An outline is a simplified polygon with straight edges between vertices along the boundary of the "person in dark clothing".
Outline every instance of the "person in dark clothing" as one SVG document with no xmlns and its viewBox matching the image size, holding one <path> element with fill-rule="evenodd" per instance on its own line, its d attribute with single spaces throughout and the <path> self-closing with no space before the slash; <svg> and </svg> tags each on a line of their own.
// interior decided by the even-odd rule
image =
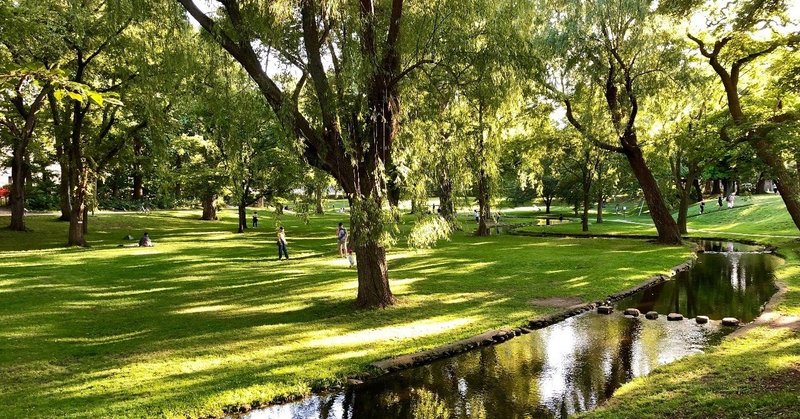
<svg viewBox="0 0 800 419">
<path fill-rule="evenodd" d="M 280 261 L 283 255 L 288 260 L 289 258 L 287 250 L 287 242 L 285 234 L 284 228 L 285 227 L 281 226 L 277 234 L 277 243 L 279 259 Z"/>
<path fill-rule="evenodd" d="M 255 228 L 258 226 L 258 217 L 257 212 L 254 211 L 252 217 L 252 227 Z"/>
<path fill-rule="evenodd" d="M 704 209 L 705 205 L 704 201 L 701 201 L 699 208 L 699 211 L 701 215 L 704 213 Z"/>
<path fill-rule="evenodd" d="M 717 201 L 718 203 L 718 210 L 721 210 L 723 206 L 723 198 L 721 194 L 718 197 Z"/>
<path fill-rule="evenodd" d="M 140 238 L 139 243 L 138 242 L 139 247 L 153 247 L 153 244 L 149 236 L 148 232 L 144 232 L 143 236 Z"/>
</svg>

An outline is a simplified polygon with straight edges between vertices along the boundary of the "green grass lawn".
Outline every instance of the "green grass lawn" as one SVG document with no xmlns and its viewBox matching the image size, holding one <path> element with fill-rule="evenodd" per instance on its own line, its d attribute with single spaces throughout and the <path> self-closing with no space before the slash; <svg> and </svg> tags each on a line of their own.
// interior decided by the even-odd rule
<svg viewBox="0 0 800 419">
<path fill-rule="evenodd" d="M 503 326 L 518 326 L 526 319 L 558 310 L 531 304 L 533 299 L 559 296 L 593 301 L 632 286 L 685 260 L 690 253 L 687 247 L 662 247 L 635 240 L 536 238 L 502 235 L 481 239 L 462 232 L 433 250 L 413 251 L 399 246 L 389 252 L 391 285 L 400 303 L 386 310 L 356 311 L 352 306 L 356 293 L 356 274 L 343 259 L 335 258 L 335 228 L 338 221 L 348 222 L 344 214 L 313 217 L 307 226 L 290 214 L 277 221 L 261 213 L 261 228 L 237 236 L 233 211 L 224 211 L 222 222 L 198 222 L 198 213 L 177 211 L 146 215 L 104 213 L 90 218 L 90 249 L 63 249 L 67 226 L 50 215 L 32 215 L 27 222 L 34 231 L 20 234 L 0 229 L 0 325 L 0 404 L 6 417 L 175 417 L 221 414 L 222 406 L 270 400 L 281 395 L 308 393 L 311 388 L 339 382 L 347 375 L 363 371 L 371 361 L 437 346 Z M 274 241 L 275 224 L 286 225 L 291 261 L 277 262 Z M 116 248 L 128 233 L 137 238 L 147 229 L 156 243 L 154 248 Z"/>
</svg>

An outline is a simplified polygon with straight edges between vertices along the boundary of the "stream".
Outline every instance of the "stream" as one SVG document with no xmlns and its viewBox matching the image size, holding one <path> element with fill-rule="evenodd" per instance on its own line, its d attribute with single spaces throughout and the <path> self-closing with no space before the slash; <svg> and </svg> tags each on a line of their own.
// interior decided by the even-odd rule
<svg viewBox="0 0 800 419">
<path fill-rule="evenodd" d="M 425 365 L 389 374 L 337 392 L 312 395 L 299 401 L 252 411 L 244 417 L 251 419 L 282 419 L 307 418 L 330 419 L 394 418 L 564 418 L 574 413 L 589 410 L 611 397 L 614 391 L 627 381 L 646 374 L 655 368 L 715 345 L 735 328 L 721 326 L 716 320 L 726 317 L 735 317 L 744 322 L 752 321 L 775 291 L 773 272 L 781 260 L 757 247 L 728 242 L 700 241 L 703 250 L 692 267 L 669 280 L 618 301 L 612 314 L 606 315 L 588 312 L 496 345 L 483 347 Z M 621 311 L 630 307 L 638 308 L 643 314 L 653 309 L 661 314 L 658 319 L 648 320 L 643 316 L 624 316 Z M 666 321 L 668 312 L 682 313 L 687 319 L 681 321 Z M 692 318 L 702 314 L 713 320 L 709 324 L 699 325 Z"/>
</svg>

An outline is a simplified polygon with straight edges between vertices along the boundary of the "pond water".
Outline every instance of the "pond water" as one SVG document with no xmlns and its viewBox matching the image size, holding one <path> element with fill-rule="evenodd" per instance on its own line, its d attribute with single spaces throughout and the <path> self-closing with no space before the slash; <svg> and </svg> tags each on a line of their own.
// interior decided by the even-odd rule
<svg viewBox="0 0 800 419">
<path fill-rule="evenodd" d="M 692 268 L 669 281 L 619 301 L 613 314 L 605 315 L 589 312 L 497 345 L 479 348 L 447 359 L 386 375 L 336 393 L 318 394 L 294 403 L 274 406 L 251 412 L 245 417 L 254 419 L 303 418 L 335 419 L 366 418 L 564 418 L 574 413 L 591 409 L 610 397 L 619 386 L 635 377 L 647 374 L 654 368 L 696 352 L 716 343 L 734 329 L 720 326 L 718 322 L 700 325 L 691 320 L 668 322 L 664 315 L 655 320 L 647 320 L 642 316 L 634 318 L 620 314 L 624 308 L 636 307 L 643 311 L 656 310 L 663 314 L 674 310 L 687 316 L 706 315 L 713 319 L 732 316 L 748 322 L 758 315 L 760 308 L 775 291 L 772 273 L 781 259 L 758 250 L 724 242 L 703 242 L 706 253 L 701 253 Z"/>
<path fill-rule="evenodd" d="M 552 225 L 568 223 L 570 222 L 570 220 L 565 218 L 552 218 L 549 217 L 545 218 L 538 218 L 537 221 L 537 225 L 541 226 L 546 225 Z"/>
</svg>

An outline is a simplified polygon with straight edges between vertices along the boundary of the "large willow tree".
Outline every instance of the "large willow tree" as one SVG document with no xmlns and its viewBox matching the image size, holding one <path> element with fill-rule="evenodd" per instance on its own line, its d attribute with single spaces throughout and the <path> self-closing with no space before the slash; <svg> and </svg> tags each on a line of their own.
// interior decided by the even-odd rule
<svg viewBox="0 0 800 419">
<path fill-rule="evenodd" d="M 240 63 L 257 85 L 274 112 L 282 118 L 284 126 L 300 140 L 303 157 L 312 165 L 332 175 L 346 192 L 351 205 L 351 236 L 359 258 L 357 304 L 362 307 L 383 307 L 393 304 L 394 298 L 390 290 L 384 240 L 386 218 L 384 209 L 391 180 L 386 174 L 393 171 L 392 151 L 399 123 L 400 105 L 400 82 L 410 72 L 428 62 L 420 56 L 436 42 L 443 14 L 439 3 L 405 5 L 403 0 L 302 0 L 298 1 L 218 0 L 219 12 L 212 16 L 203 12 L 193 0 L 177 0 L 200 25 L 229 53 Z M 296 84 L 284 82 L 277 72 L 268 71 L 264 61 L 266 57 L 276 57 L 284 64 L 294 67 L 301 76 Z M 310 94 L 301 94 L 308 81 Z"/>
</svg>

